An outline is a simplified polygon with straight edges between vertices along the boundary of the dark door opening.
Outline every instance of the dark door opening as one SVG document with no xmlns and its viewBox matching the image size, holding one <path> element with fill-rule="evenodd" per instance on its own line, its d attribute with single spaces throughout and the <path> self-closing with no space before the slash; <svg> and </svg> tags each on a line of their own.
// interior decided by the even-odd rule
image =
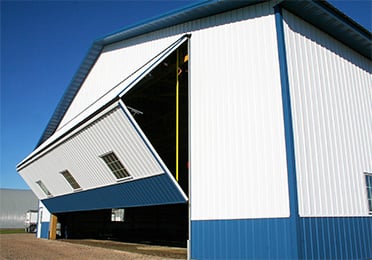
<svg viewBox="0 0 372 260">
<path fill-rule="evenodd" d="M 186 242 L 188 238 L 188 217 L 187 219 L 188 211 L 187 204 L 175 204 L 173 205 L 165 205 L 117 209 L 112 209 L 89 211 L 61 213 L 56 214 L 58 219 L 57 232 L 57 238 L 64 239 L 105 239 L 137 243 L 142 243 L 186 247 Z M 113 212 L 119 212 L 123 215 L 120 218 L 113 216 Z"/>
<path fill-rule="evenodd" d="M 187 41 L 172 53 L 149 73 L 137 84 L 123 96 L 122 100 L 148 139 L 184 192 L 188 195 L 188 114 L 188 46 Z"/>
</svg>

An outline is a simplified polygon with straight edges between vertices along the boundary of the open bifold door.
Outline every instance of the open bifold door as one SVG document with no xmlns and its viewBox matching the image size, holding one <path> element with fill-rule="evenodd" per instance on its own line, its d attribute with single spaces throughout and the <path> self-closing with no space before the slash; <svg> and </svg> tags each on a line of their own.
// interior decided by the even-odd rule
<svg viewBox="0 0 372 260">
<path fill-rule="evenodd" d="M 146 64 L 135 72 L 96 104 L 94 111 L 85 111 L 67 125 L 60 129 L 17 166 L 17 170 L 38 197 L 52 213 L 88 210 L 186 203 L 188 199 L 188 60 L 188 36 L 183 36 Z"/>
</svg>

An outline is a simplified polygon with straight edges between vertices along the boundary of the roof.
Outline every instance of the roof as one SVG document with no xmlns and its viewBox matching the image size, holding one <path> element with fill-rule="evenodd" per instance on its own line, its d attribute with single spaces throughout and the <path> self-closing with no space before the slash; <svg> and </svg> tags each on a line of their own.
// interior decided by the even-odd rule
<svg viewBox="0 0 372 260">
<path fill-rule="evenodd" d="M 235 9 L 266 1 L 262 0 L 230 1 L 228 0 L 213 0 L 211 1 L 202 1 L 192 5 L 144 22 L 124 29 L 99 39 L 94 42 L 74 76 L 70 84 L 62 97 L 36 146 L 37 147 L 49 138 L 54 133 L 81 86 L 98 57 L 104 46 L 168 27 Z M 295 1 L 285 0 L 283 1 L 277 1 L 281 6 L 327 33 L 345 44 L 357 52 L 371 60 L 372 58 L 372 47 L 371 42 L 372 36 L 370 32 L 337 9 L 330 4 L 324 1 L 313 0 Z"/>
</svg>

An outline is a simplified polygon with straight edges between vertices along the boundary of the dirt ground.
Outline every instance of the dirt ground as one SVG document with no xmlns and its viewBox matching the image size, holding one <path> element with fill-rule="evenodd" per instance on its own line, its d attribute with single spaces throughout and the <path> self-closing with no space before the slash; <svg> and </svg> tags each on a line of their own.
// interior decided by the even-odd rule
<svg viewBox="0 0 372 260">
<path fill-rule="evenodd" d="M 187 253 L 185 248 L 179 248 L 137 244 L 125 243 L 112 241 L 90 240 L 53 240 L 37 239 L 34 234 L 0 234 L 0 259 L 57 259 L 82 259 L 142 259 L 187 259 Z"/>
</svg>

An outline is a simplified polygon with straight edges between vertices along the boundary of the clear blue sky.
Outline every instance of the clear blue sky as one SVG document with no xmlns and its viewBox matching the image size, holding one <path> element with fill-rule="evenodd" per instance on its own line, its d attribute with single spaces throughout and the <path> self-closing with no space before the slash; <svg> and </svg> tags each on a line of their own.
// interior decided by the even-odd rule
<svg viewBox="0 0 372 260">
<path fill-rule="evenodd" d="M 198 1 L 79 1 L 6 1 L 2 0 L 0 4 L 1 16 L 1 86 L 1 110 L 0 133 L 1 142 L 0 157 L 1 161 L 0 182 L 0 188 L 29 189 L 15 169 L 16 165 L 33 150 L 56 106 L 94 40 L 134 24 L 179 8 L 187 6 Z M 371 31 L 372 0 L 363 1 L 329 1 L 350 17 Z"/>
</svg>

